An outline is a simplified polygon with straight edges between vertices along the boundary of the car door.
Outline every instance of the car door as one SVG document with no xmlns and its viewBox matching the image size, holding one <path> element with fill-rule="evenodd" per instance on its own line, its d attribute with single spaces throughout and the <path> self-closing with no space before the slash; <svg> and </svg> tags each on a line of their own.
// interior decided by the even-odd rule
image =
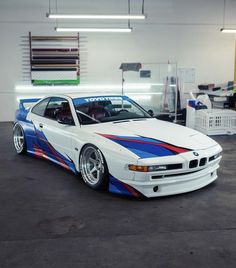
<svg viewBox="0 0 236 268">
<path fill-rule="evenodd" d="M 32 123 L 30 131 L 26 131 L 27 139 L 27 150 L 28 152 L 41 157 L 47 156 L 46 155 L 43 149 L 44 147 L 44 143 L 42 139 L 40 138 L 41 136 L 41 127 L 40 129 L 41 124 L 45 111 L 45 110 L 50 99 L 51 98 L 45 98 L 35 105 L 30 111 L 27 116 L 27 120 Z"/>
<path fill-rule="evenodd" d="M 34 111 L 32 110 L 33 118 L 37 132 L 38 141 L 39 145 L 46 157 L 55 162 L 68 169 L 75 171 L 75 164 L 74 166 L 75 158 L 75 153 L 72 149 L 72 142 L 71 135 L 74 131 L 75 125 L 73 121 L 73 117 L 70 108 L 68 100 L 64 98 L 58 97 L 51 97 L 48 102 L 43 115 L 40 116 L 33 114 Z M 57 121 L 57 115 L 63 110 L 63 105 L 69 107 L 69 111 L 67 108 L 67 112 L 72 119 L 71 124 L 62 124 Z"/>
</svg>

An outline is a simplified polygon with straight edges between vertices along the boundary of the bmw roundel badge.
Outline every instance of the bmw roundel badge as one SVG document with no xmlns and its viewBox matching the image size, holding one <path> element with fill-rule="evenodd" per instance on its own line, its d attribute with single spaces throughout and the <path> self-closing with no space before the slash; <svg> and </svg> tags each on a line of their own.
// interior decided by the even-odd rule
<svg viewBox="0 0 236 268">
<path fill-rule="evenodd" d="M 200 155 L 196 152 L 194 152 L 192 153 L 196 156 L 198 156 Z"/>
</svg>

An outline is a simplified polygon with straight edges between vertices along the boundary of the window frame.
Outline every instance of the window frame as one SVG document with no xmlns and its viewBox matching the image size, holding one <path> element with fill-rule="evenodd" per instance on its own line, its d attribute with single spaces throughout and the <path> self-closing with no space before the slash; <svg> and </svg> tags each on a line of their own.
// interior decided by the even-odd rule
<svg viewBox="0 0 236 268">
<path fill-rule="evenodd" d="M 39 101 L 36 105 L 31 108 L 31 113 L 37 116 L 43 117 L 43 118 L 57 122 L 57 120 L 52 118 L 48 117 L 45 116 L 46 108 L 47 110 L 48 105 L 52 98 L 56 98 L 61 99 L 68 102 L 69 104 L 70 109 L 72 118 L 73 120 L 73 124 L 70 126 L 75 126 L 77 121 L 76 122 L 75 117 L 74 115 L 71 107 L 70 100 L 64 97 L 58 96 L 49 96 L 51 97 L 47 97 Z M 38 114 L 34 112 L 33 111 L 34 108 L 39 105 L 46 100 L 48 99 L 48 101 L 46 107 L 45 107 L 43 115 Z"/>
</svg>

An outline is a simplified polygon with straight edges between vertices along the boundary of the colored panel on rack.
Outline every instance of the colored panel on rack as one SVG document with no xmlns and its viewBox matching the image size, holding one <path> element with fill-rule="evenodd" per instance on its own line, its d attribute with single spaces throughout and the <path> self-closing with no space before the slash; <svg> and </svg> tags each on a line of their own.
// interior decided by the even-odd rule
<svg viewBox="0 0 236 268">
<path fill-rule="evenodd" d="M 79 40 L 79 36 L 32 36 L 32 41 L 45 41 L 47 42 L 52 40 L 55 41 L 55 40 L 58 41 L 72 41 L 76 40 L 75 41 Z"/>
<path fill-rule="evenodd" d="M 32 71 L 32 80 L 62 80 L 66 81 L 67 80 L 77 80 L 77 71 L 69 71 L 71 72 L 65 71 Z"/>
<path fill-rule="evenodd" d="M 73 59 L 58 59 L 52 58 L 50 59 L 42 59 L 32 60 L 31 63 L 32 65 L 41 64 L 50 64 L 48 65 L 53 64 L 78 64 L 78 61 Z"/>
<path fill-rule="evenodd" d="M 35 60 L 52 60 L 50 59 L 57 60 L 64 60 L 62 59 L 68 60 L 66 59 L 75 60 L 79 60 L 79 57 L 77 56 L 63 56 L 65 55 L 57 56 L 50 55 L 48 56 L 33 56 L 32 59 Z"/>
<path fill-rule="evenodd" d="M 76 85 L 80 84 L 80 77 L 76 77 L 78 78 L 75 80 L 32 80 L 33 85 Z"/>
<path fill-rule="evenodd" d="M 69 71 L 67 72 L 72 71 L 78 71 L 78 68 L 32 68 L 31 71 L 53 71 L 51 72 L 56 71 L 64 71 L 66 72 Z"/>
<path fill-rule="evenodd" d="M 33 47 L 32 52 L 77 52 L 80 50 L 77 48 L 55 48 L 57 49 L 53 48 L 34 48 Z"/>
</svg>

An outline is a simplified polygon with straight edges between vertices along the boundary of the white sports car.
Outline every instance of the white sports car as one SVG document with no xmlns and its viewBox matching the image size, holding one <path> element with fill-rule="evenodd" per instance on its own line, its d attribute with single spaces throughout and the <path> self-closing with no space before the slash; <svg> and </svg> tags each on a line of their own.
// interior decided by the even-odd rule
<svg viewBox="0 0 236 268">
<path fill-rule="evenodd" d="M 89 186 L 95 189 L 107 189 L 111 192 L 138 197 L 139 196 L 153 197 L 177 194 L 192 191 L 205 186 L 217 179 L 217 171 L 221 157 L 221 147 L 212 139 L 194 130 L 178 125 L 153 118 L 141 107 L 127 96 L 105 96 L 81 97 L 77 95 L 57 95 L 44 98 L 40 100 L 30 99 L 20 101 L 20 107 L 16 113 L 16 119 L 13 130 L 13 140 L 16 151 L 20 154 L 26 152 L 30 154 L 50 160 L 75 173 L 81 173 L 84 182 Z M 38 101 L 30 108 L 26 108 L 27 104 Z"/>
</svg>

